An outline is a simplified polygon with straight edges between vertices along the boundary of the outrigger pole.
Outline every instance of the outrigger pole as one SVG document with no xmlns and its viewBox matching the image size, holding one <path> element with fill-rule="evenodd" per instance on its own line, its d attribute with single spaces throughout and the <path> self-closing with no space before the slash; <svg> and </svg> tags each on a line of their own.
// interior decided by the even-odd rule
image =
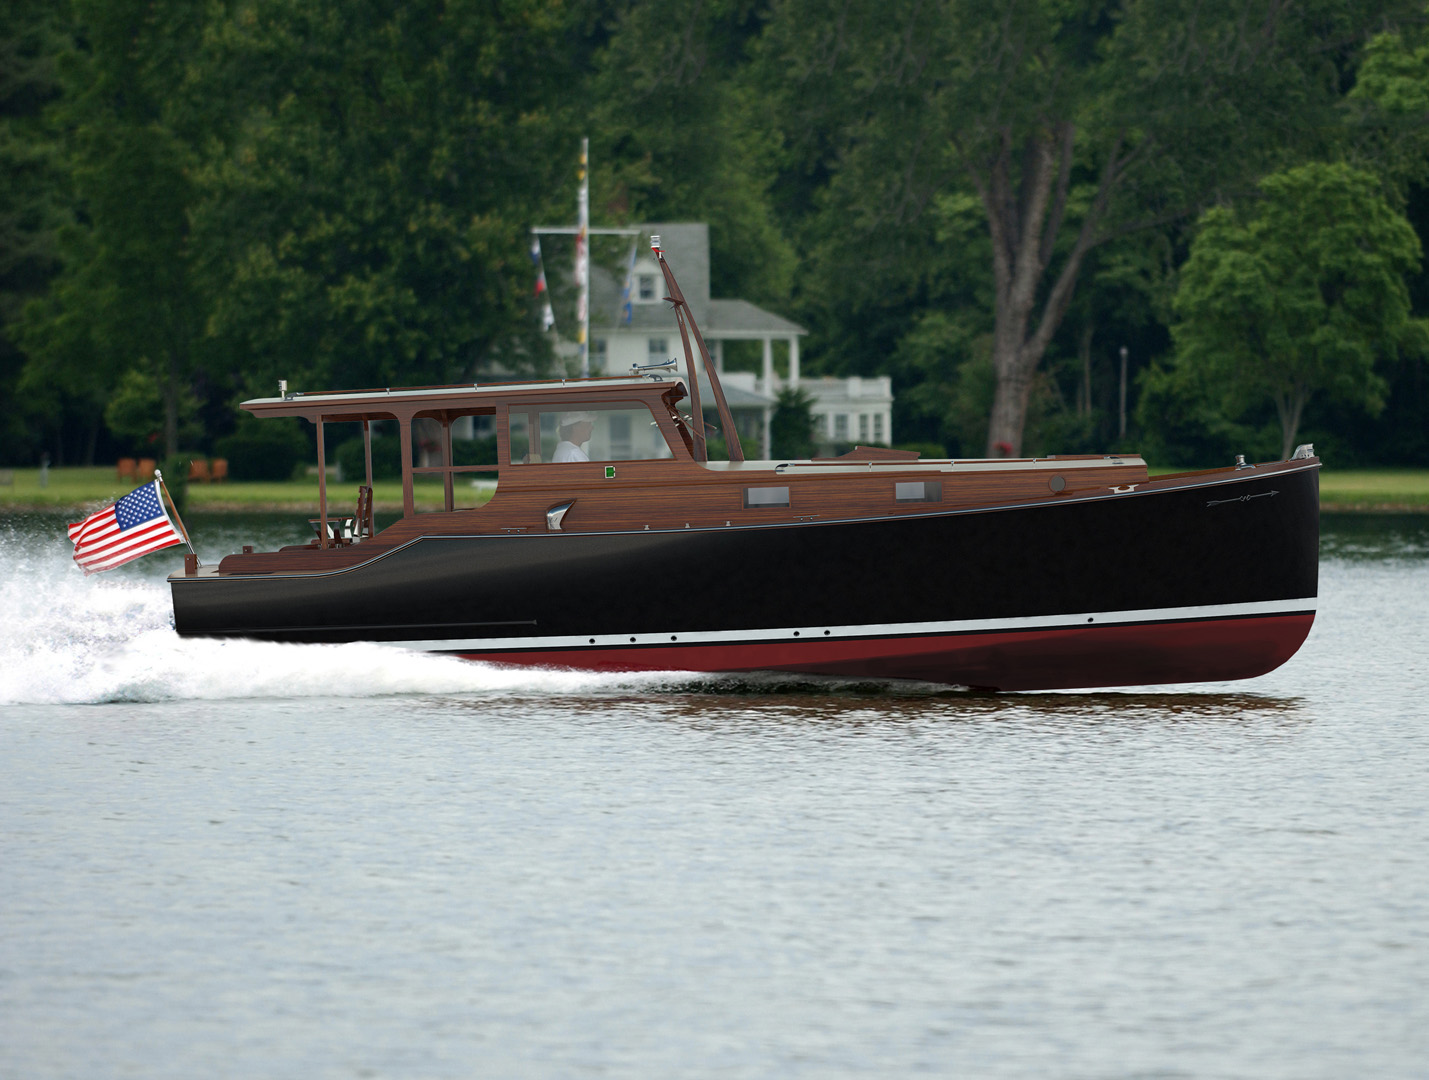
<svg viewBox="0 0 1429 1080">
<path fill-rule="evenodd" d="M 198 562 L 198 556 L 192 544 L 176 504 L 163 479 L 161 470 L 156 468 L 155 477 L 159 483 L 164 496 L 168 498 L 169 503 L 173 510 L 175 519 L 180 532 L 196 563 Z"/>
</svg>

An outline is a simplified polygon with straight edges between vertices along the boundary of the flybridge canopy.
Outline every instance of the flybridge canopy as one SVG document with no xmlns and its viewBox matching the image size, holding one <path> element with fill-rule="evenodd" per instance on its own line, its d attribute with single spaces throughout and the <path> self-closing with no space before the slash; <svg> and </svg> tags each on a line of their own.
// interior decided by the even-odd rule
<svg viewBox="0 0 1429 1080">
<path fill-rule="evenodd" d="M 680 379 L 653 379 L 637 375 L 481 384 L 472 383 L 396 389 L 386 388 L 286 393 L 278 397 L 250 399 L 240 406 L 257 417 L 298 416 L 315 422 L 320 418 L 331 421 L 404 416 L 431 410 L 480 407 L 519 397 L 578 395 L 629 396 L 632 392 L 659 397 L 684 382 Z"/>
<path fill-rule="evenodd" d="M 324 424 L 338 422 L 361 422 L 364 445 L 367 508 L 365 520 L 357 523 L 359 531 L 372 535 L 370 496 L 373 480 L 371 422 L 396 419 L 400 444 L 404 516 L 415 514 L 414 473 L 439 473 L 444 483 L 445 509 L 454 509 L 454 473 L 484 470 L 486 466 L 455 466 L 452 461 L 452 424 L 463 416 L 497 415 L 501 456 L 509 454 L 503 416 L 506 405 L 536 406 L 548 400 L 552 409 L 583 405 L 602 409 L 622 400 L 644 402 L 658 423 L 673 424 L 688 447 L 691 441 L 674 406 L 686 395 L 684 380 L 634 375 L 625 376 L 498 383 L 291 393 L 243 402 L 241 407 L 258 417 L 301 417 L 315 424 L 317 429 L 320 547 L 329 546 Z M 414 425 L 424 419 L 439 422 L 442 465 L 414 467 Z"/>
</svg>

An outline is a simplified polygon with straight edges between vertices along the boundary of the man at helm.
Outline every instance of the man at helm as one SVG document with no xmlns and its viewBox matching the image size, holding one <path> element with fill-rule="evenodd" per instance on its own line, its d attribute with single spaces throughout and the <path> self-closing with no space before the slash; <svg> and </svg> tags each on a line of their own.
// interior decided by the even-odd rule
<svg viewBox="0 0 1429 1080">
<path fill-rule="evenodd" d="M 561 414 L 558 429 L 560 441 L 557 446 L 552 459 L 553 463 L 576 462 L 587 462 L 589 458 L 583 447 L 591 439 L 595 417 L 593 413 L 585 412 L 569 412 Z"/>
</svg>

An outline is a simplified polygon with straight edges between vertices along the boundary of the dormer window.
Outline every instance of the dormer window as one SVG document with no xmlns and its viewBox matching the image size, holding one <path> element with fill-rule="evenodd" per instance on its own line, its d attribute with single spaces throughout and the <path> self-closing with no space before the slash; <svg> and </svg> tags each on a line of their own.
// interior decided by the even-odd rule
<svg viewBox="0 0 1429 1080">
<path fill-rule="evenodd" d="M 642 301 L 653 301 L 656 299 L 655 292 L 655 279 L 653 274 L 640 274 L 638 277 L 638 298 Z"/>
</svg>

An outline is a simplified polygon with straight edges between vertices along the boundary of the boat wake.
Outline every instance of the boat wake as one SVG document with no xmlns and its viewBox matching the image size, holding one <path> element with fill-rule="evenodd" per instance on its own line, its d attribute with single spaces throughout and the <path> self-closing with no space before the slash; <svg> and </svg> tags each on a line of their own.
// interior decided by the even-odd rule
<svg viewBox="0 0 1429 1080">
<path fill-rule="evenodd" d="M 238 698 L 351 697 L 415 694 L 557 695 L 677 689 L 687 678 L 677 674 L 604 675 L 585 672 L 507 668 L 417 653 L 377 644 L 312 645 L 180 638 L 173 629 L 169 588 L 164 579 L 174 560 L 158 558 L 87 578 L 73 562 L 61 533 L 54 543 L 10 530 L 0 534 L 0 705 L 144 702 Z"/>
</svg>

